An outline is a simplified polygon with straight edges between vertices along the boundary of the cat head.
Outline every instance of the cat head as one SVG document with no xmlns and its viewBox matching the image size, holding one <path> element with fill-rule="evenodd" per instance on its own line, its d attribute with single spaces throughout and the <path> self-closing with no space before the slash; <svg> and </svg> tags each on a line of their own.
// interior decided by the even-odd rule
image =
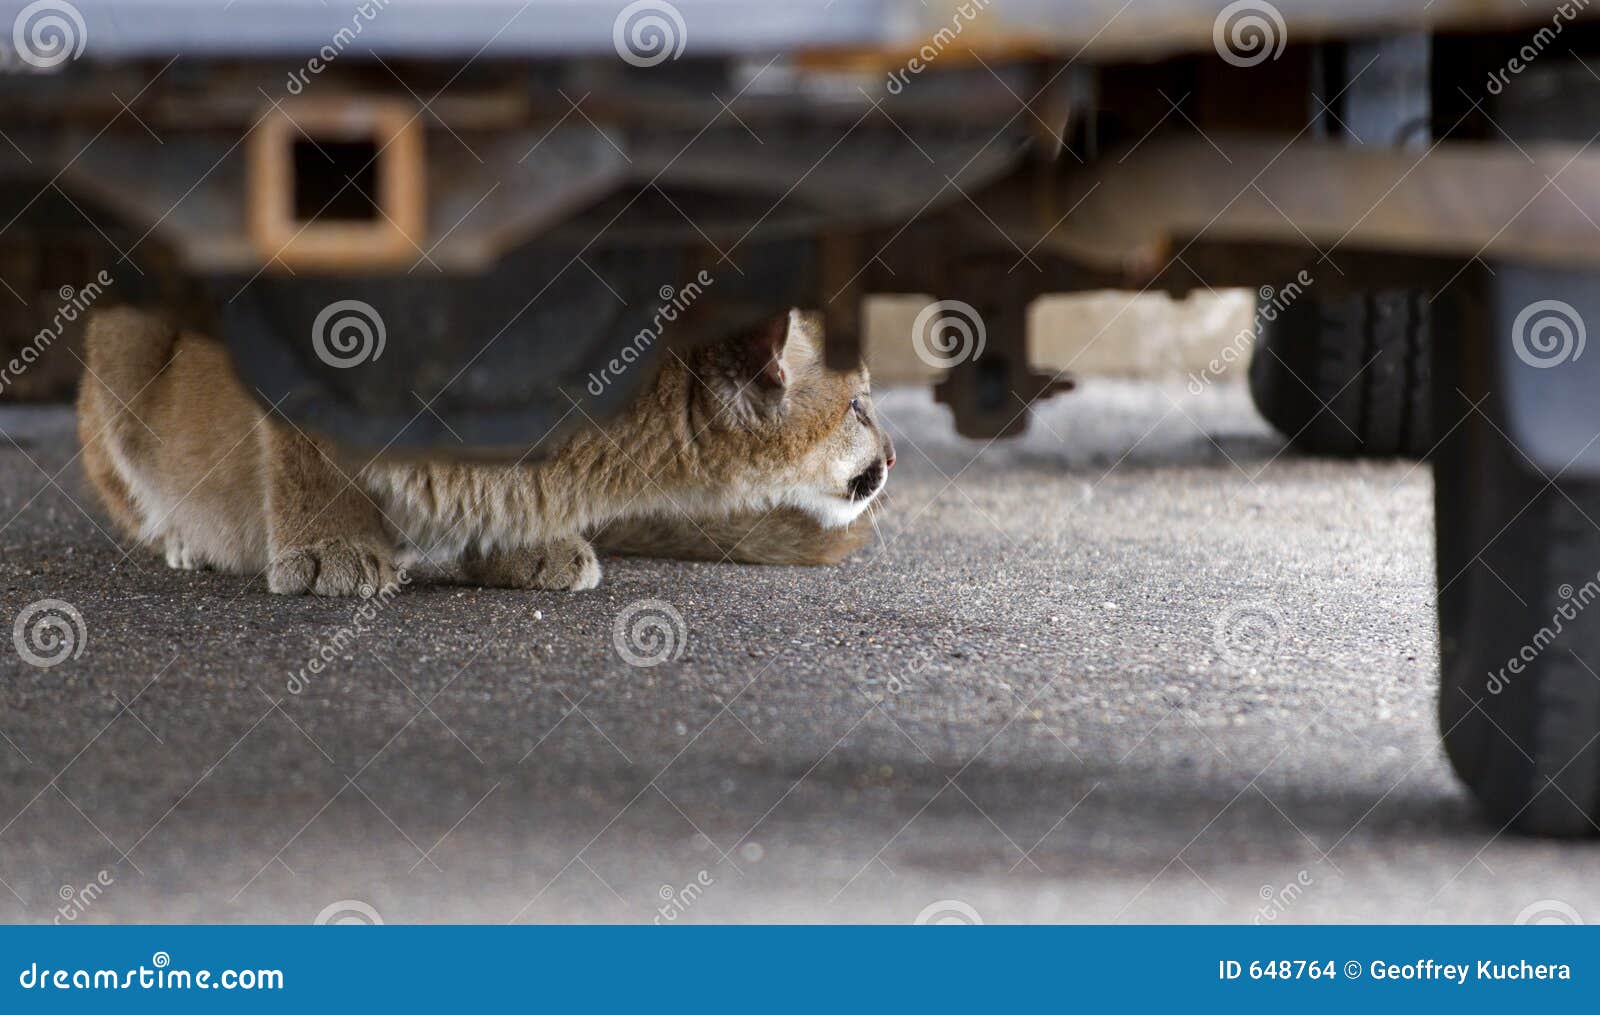
<svg viewBox="0 0 1600 1015">
<path fill-rule="evenodd" d="M 831 370 L 824 363 L 820 314 L 793 310 L 732 341 L 701 349 L 690 359 L 692 414 L 702 420 L 695 439 L 703 456 L 716 463 L 725 482 L 751 506 L 787 504 L 810 515 L 823 525 L 837 527 L 852 523 L 881 494 L 895 460 L 893 444 L 875 412 L 866 369 Z"/>
</svg>

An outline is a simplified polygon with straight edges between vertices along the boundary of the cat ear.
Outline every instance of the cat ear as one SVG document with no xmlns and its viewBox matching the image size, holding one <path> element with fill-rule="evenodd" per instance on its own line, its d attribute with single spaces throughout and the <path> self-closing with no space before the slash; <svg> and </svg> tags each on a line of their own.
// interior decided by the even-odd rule
<svg viewBox="0 0 1600 1015">
<path fill-rule="evenodd" d="M 790 378 L 790 370 L 785 360 L 790 328 L 789 313 L 784 313 L 760 324 L 740 340 L 741 352 L 744 359 L 747 381 L 754 389 L 764 392 L 781 392 L 786 388 Z"/>
</svg>

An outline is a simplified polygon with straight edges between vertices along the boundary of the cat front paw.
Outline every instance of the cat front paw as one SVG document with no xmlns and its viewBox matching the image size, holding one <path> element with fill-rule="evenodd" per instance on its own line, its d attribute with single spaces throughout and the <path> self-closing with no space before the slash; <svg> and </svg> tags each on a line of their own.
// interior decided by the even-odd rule
<svg viewBox="0 0 1600 1015">
<path fill-rule="evenodd" d="M 307 546 L 288 549 L 277 555 L 268 567 L 268 588 L 272 593 L 294 595 L 310 593 L 321 596 L 345 596 L 370 595 L 395 582 L 395 571 L 389 551 L 341 539 L 327 539 Z"/>
<path fill-rule="evenodd" d="M 570 537 L 549 540 L 532 546 L 509 549 L 498 549 L 486 555 L 468 559 L 464 567 L 469 580 L 486 586 L 508 588 L 527 588 L 560 591 L 580 591 L 596 588 L 601 576 L 600 564 L 592 547 L 585 539 Z"/>
<path fill-rule="evenodd" d="M 177 536 L 168 533 L 164 540 L 164 552 L 166 564 L 169 568 L 183 570 L 203 570 L 209 567 L 200 557 L 198 553 L 193 550 Z"/>
</svg>

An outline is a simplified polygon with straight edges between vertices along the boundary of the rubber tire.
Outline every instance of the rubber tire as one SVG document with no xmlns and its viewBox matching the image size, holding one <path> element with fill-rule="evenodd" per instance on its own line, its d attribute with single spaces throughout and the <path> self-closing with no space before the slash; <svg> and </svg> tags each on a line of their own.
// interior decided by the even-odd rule
<svg viewBox="0 0 1600 1015">
<path fill-rule="evenodd" d="M 1434 362 L 1440 395 L 1435 427 L 1446 436 L 1433 455 L 1441 650 L 1440 726 L 1448 759 L 1498 827 L 1548 836 L 1592 835 L 1600 830 L 1600 646 L 1600 535 L 1590 519 L 1600 519 L 1600 482 L 1548 482 L 1490 421 L 1496 414 L 1487 335 L 1438 349 Z M 1574 610 L 1572 595 L 1586 596 L 1586 607 Z M 1470 406 L 1488 392 L 1478 412 Z M 1473 320 L 1489 318 L 1480 307 Z M 1510 671 L 1514 658 L 1523 671 Z"/>
<path fill-rule="evenodd" d="M 1384 457 L 1424 457 L 1431 447 L 1431 326 L 1428 301 L 1423 293 L 1407 290 L 1381 290 L 1328 300 L 1305 296 L 1277 312 L 1265 300 L 1257 307 L 1262 323 L 1249 371 L 1250 390 L 1260 413 L 1299 449 L 1314 454 Z"/>
</svg>

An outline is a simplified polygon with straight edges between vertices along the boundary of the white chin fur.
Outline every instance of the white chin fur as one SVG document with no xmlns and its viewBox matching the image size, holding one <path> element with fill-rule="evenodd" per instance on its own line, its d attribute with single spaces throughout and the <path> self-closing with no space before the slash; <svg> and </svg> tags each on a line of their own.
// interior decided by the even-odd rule
<svg viewBox="0 0 1600 1015">
<path fill-rule="evenodd" d="M 786 499 L 795 507 L 810 515 L 826 527 L 841 528 L 850 524 L 865 511 L 873 498 L 852 501 L 815 490 L 801 489 L 794 492 Z"/>
</svg>

